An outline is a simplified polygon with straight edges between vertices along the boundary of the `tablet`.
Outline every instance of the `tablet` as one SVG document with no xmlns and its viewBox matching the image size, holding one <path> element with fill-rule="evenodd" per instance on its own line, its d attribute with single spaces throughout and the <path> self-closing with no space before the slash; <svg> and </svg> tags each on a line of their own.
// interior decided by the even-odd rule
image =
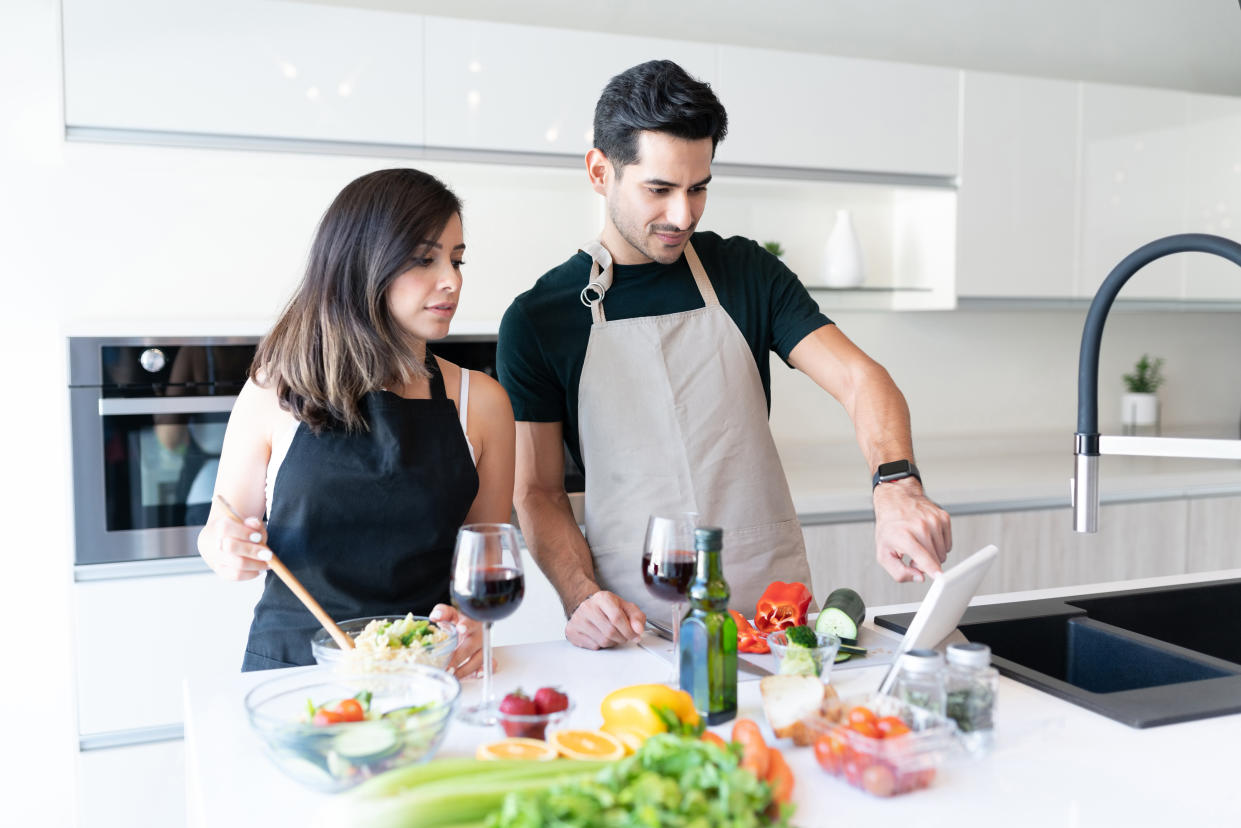
<svg viewBox="0 0 1241 828">
<path fill-rule="evenodd" d="M 933 582 L 896 651 L 896 661 L 881 685 L 880 692 L 886 692 L 895 674 L 900 655 L 912 649 L 934 648 L 955 630 L 997 554 L 999 549 L 994 545 L 988 545 L 952 568 L 944 571 Z"/>
</svg>

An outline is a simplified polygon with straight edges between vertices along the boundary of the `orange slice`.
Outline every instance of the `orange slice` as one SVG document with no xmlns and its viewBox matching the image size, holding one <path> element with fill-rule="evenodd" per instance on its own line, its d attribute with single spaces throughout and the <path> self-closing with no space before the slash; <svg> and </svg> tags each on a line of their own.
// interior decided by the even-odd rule
<svg viewBox="0 0 1241 828">
<path fill-rule="evenodd" d="M 626 751 L 625 743 L 615 736 L 603 731 L 567 729 L 556 731 L 548 735 L 548 743 L 556 749 L 562 756 L 573 759 L 614 760 L 622 758 Z"/>
<path fill-rule="evenodd" d="M 557 759 L 557 750 L 544 741 L 530 738 L 516 737 L 509 737 L 496 742 L 479 745 L 475 758 L 484 760 L 520 759 L 538 761 L 547 761 Z"/>
<path fill-rule="evenodd" d="M 637 751 L 643 744 L 643 738 L 639 735 L 630 731 L 622 731 L 611 735 L 616 736 L 624 745 L 626 755 L 631 755 Z"/>
</svg>

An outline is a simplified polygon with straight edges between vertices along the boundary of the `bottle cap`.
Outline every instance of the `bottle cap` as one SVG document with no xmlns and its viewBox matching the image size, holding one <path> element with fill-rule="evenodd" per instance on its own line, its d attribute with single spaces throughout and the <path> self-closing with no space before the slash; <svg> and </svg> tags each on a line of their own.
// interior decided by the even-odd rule
<svg viewBox="0 0 1241 828">
<path fill-rule="evenodd" d="M 943 665 L 943 657 L 937 651 L 929 649 L 913 649 L 903 654 L 901 658 L 901 669 L 916 673 L 933 673 Z"/>
<path fill-rule="evenodd" d="M 948 663 L 977 669 L 981 669 L 990 666 L 990 656 L 991 652 L 989 646 L 981 643 L 955 643 L 948 646 L 947 651 L 947 659 Z"/>
<path fill-rule="evenodd" d="M 722 550 L 722 539 L 723 531 L 721 527 L 699 527 L 694 530 L 695 548 L 697 551 Z"/>
</svg>

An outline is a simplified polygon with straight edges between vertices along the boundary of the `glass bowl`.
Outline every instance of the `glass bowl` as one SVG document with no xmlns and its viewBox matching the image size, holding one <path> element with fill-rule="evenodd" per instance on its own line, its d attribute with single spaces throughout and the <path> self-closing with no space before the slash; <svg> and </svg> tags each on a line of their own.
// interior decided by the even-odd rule
<svg viewBox="0 0 1241 828">
<path fill-rule="evenodd" d="M 832 721 L 821 716 L 806 717 L 803 722 L 812 734 L 816 761 L 825 771 L 872 795 L 883 797 L 903 794 L 929 787 L 942 763 L 956 748 L 956 727 L 950 719 L 907 705 L 890 696 L 850 699 L 841 704 L 841 721 Z M 891 716 L 901 720 L 910 730 L 899 736 L 884 738 L 863 734 L 849 725 L 849 712 L 858 707 L 867 707 L 879 720 Z"/>
<path fill-rule="evenodd" d="M 840 646 L 840 639 L 832 634 L 816 633 L 817 646 L 813 648 L 790 646 L 785 631 L 771 632 L 767 637 L 767 641 L 778 665 L 777 673 L 790 674 L 817 675 L 825 684 L 829 679 L 830 673 Z"/>
<path fill-rule="evenodd" d="M 356 648 L 348 651 L 342 651 L 326 630 L 320 628 L 311 639 L 311 649 L 317 664 L 336 666 L 348 673 L 401 671 L 406 665 L 419 664 L 447 670 L 457 645 L 457 632 L 454 625 L 437 623 L 426 616 L 410 615 L 404 616 L 381 616 L 353 619 L 338 623 L 341 630 L 356 641 L 367 625 L 374 621 L 398 622 L 410 617 L 415 622 L 424 621 L 447 635 L 438 642 L 421 646 L 388 647 L 379 649 Z"/>
<path fill-rule="evenodd" d="M 328 792 L 341 791 L 383 771 L 428 760 L 439 748 L 460 696 L 460 683 L 445 671 L 424 665 L 408 664 L 398 671 L 345 676 L 324 665 L 301 668 L 258 684 L 245 696 L 244 704 L 252 729 L 263 740 L 268 757 L 290 778 L 313 789 Z M 310 706 L 319 707 L 370 693 L 368 719 L 363 721 L 317 725 L 311 721 Z"/>
<path fill-rule="evenodd" d="M 541 740 L 545 740 L 547 730 L 550 725 L 554 729 L 574 711 L 575 703 L 571 698 L 565 710 L 544 714 L 522 715 L 502 713 L 497 708 L 496 715 L 496 722 L 506 736 L 531 738 Z"/>
</svg>

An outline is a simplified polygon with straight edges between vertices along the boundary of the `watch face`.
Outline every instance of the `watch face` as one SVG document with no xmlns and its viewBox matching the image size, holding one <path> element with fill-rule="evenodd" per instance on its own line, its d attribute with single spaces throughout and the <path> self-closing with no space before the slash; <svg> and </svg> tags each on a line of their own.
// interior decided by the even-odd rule
<svg viewBox="0 0 1241 828">
<path fill-rule="evenodd" d="M 878 468 L 878 476 L 881 478 L 896 474 L 908 474 L 910 471 L 910 464 L 908 460 L 899 460 L 881 464 Z"/>
</svg>

